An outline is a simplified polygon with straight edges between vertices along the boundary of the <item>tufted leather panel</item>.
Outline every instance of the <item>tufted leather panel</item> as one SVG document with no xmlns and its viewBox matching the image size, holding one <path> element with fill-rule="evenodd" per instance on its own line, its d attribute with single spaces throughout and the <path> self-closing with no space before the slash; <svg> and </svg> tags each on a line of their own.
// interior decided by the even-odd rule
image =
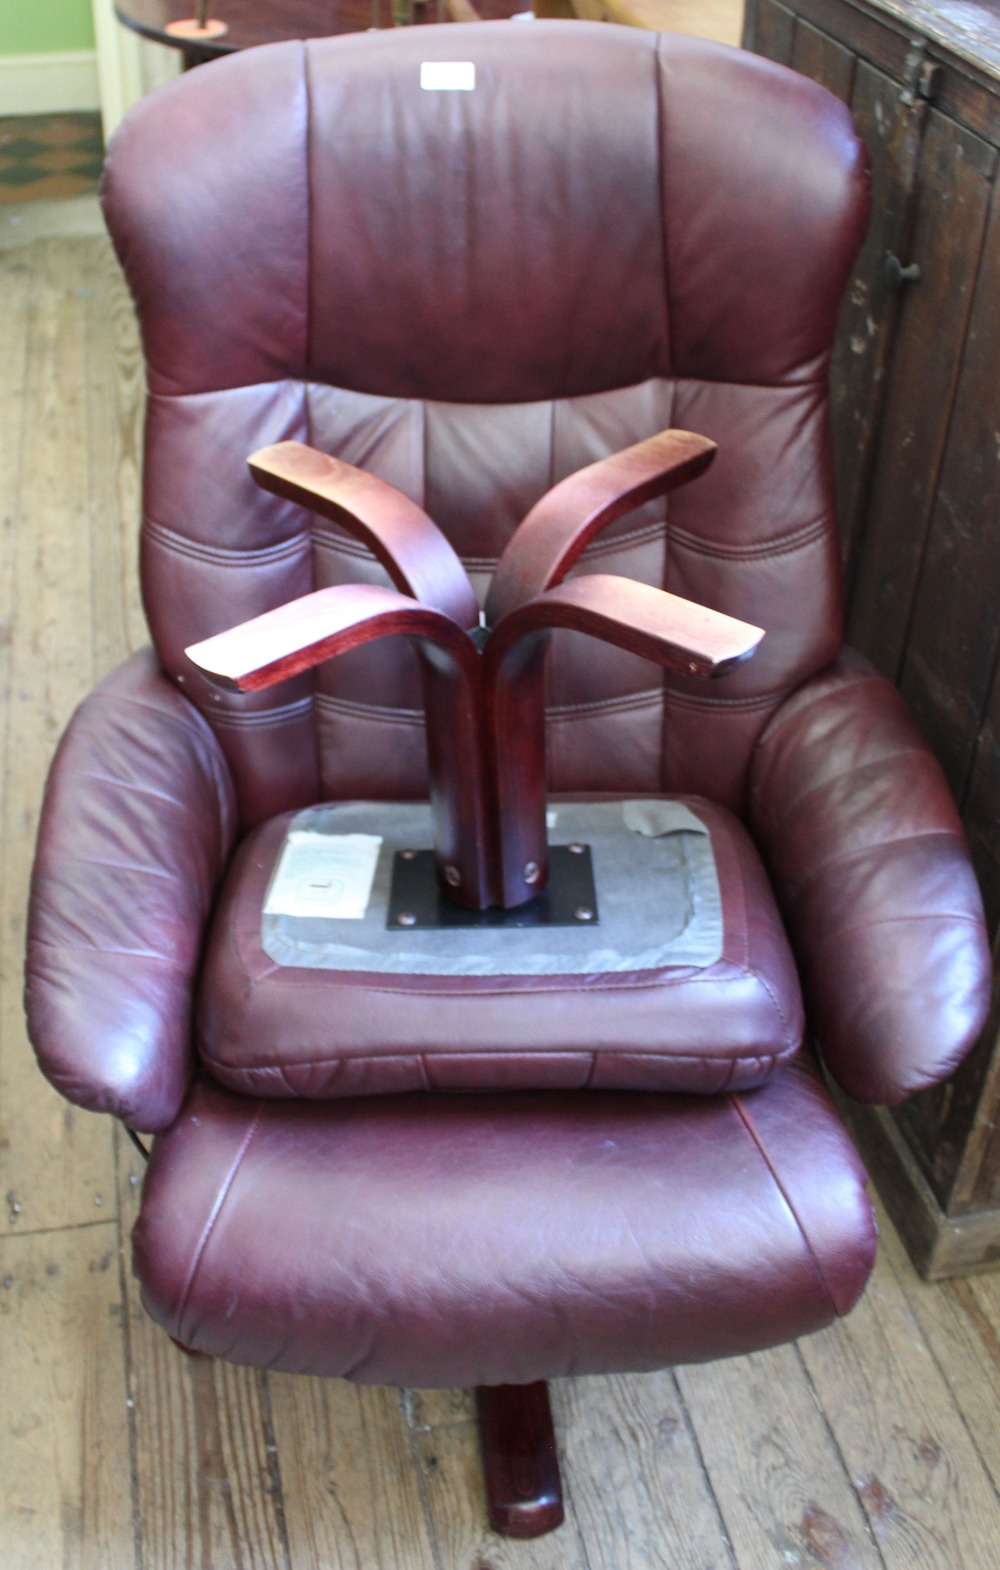
<svg viewBox="0 0 1000 1570">
<path fill-rule="evenodd" d="M 517 1382 L 599 1371 L 640 1370 L 752 1351 L 817 1329 L 851 1308 L 872 1266 L 876 1237 L 862 1169 L 813 1065 L 801 1058 L 760 1091 L 710 1099 L 601 1093 L 379 1098 L 321 1104 L 254 1102 L 206 1084 L 196 1087 L 174 1129 L 156 1142 L 134 1238 L 134 1258 L 147 1310 L 172 1336 L 191 1348 L 240 1363 L 390 1384 L 435 1386 Z"/>
<path fill-rule="evenodd" d="M 420 92 L 416 68 L 431 46 L 420 31 L 293 44 L 216 64 L 208 84 L 193 74 L 139 107 L 114 141 L 104 187 L 105 210 L 139 307 L 152 393 L 147 438 L 143 576 L 155 639 L 163 663 L 207 715 L 231 761 L 246 823 L 318 798 L 421 795 L 427 777 L 411 657 L 404 645 L 360 651 L 286 688 L 248 698 L 210 693 L 183 657 L 182 647 L 313 585 L 381 579 L 376 564 L 335 529 L 252 489 L 242 464 L 253 447 L 290 437 L 307 439 L 398 484 L 440 521 L 482 590 L 515 523 L 554 479 L 670 424 L 703 431 L 721 444 L 714 470 L 691 487 L 622 521 L 577 570 L 622 571 L 763 625 L 769 634 L 757 659 L 707 691 L 622 652 L 593 653 L 578 635 L 558 636 L 551 671 L 553 789 L 694 790 L 741 810 L 750 748 L 781 697 L 833 657 L 840 640 L 840 610 L 826 436 L 825 365 L 837 300 L 866 216 L 863 162 L 845 109 L 809 82 L 761 60 L 694 40 L 580 24 L 540 23 L 528 30 L 487 24 L 435 33 L 434 56 L 476 61 L 475 93 Z M 590 72 L 600 72 L 602 115 L 593 115 Z"/>
<path fill-rule="evenodd" d="M 751 773 L 750 822 L 767 859 L 797 955 L 820 1044 L 837 1081 L 858 1100 L 890 1104 L 946 1077 L 960 1062 L 982 1029 L 990 997 L 990 958 L 983 908 L 958 813 L 945 778 L 894 687 L 859 656 L 848 650 L 831 668 L 799 690 L 777 713 L 759 742 Z"/>
<path fill-rule="evenodd" d="M 713 1094 L 760 1084 L 798 1050 L 804 1028 L 796 971 L 760 859 L 742 825 L 713 803 L 693 798 L 687 803 L 710 832 L 721 899 L 723 937 L 720 957 L 712 964 L 532 976 L 381 974 L 357 969 L 319 970 L 275 963 L 262 944 L 261 912 L 269 880 L 285 839 L 290 817 L 278 817 L 245 838 L 220 896 L 201 979 L 197 1029 L 200 1058 L 219 1082 L 245 1094 L 314 1099 L 430 1089 L 640 1088 Z M 370 831 L 380 830 L 377 808 L 372 809 Z"/>
</svg>

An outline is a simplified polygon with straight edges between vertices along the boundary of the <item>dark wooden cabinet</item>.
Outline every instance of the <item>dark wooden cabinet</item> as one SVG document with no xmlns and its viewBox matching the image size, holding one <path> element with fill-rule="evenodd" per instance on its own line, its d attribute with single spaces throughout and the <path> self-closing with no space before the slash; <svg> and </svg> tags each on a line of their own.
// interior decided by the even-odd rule
<svg viewBox="0 0 1000 1570">
<path fill-rule="evenodd" d="M 983 3 L 927 4 L 916 0 L 748 0 L 743 44 L 822 83 L 849 105 L 872 158 L 873 220 L 841 314 L 832 374 L 833 435 L 847 593 L 848 639 L 899 685 L 942 762 L 962 808 L 996 941 L 1000 926 L 1000 159 L 1000 9 Z M 888 1112 L 857 1111 L 854 1124 L 871 1170 L 922 1271 L 943 1276 L 1000 1262 L 1000 1013 L 997 1009 L 979 1046 L 949 1084 Z"/>
</svg>

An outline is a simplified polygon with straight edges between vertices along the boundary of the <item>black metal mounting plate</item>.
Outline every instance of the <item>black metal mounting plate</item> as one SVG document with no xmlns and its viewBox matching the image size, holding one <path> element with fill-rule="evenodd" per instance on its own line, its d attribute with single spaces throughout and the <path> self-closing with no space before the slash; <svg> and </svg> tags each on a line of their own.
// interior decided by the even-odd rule
<svg viewBox="0 0 1000 1570">
<path fill-rule="evenodd" d="M 401 851 L 394 855 L 386 930 L 403 931 L 450 928 L 515 928 L 598 925 L 599 915 L 590 849 L 588 845 L 549 847 L 550 876 L 546 889 L 535 899 L 509 911 L 495 906 L 482 912 L 469 910 L 449 900 L 438 883 L 434 854 L 431 850 Z"/>
</svg>

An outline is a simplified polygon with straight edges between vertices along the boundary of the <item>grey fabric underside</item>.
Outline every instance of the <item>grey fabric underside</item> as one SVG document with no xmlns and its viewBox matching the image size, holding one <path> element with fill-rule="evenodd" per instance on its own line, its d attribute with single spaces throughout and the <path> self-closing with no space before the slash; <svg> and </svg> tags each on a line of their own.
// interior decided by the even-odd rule
<svg viewBox="0 0 1000 1570">
<path fill-rule="evenodd" d="M 427 805 L 366 803 L 311 808 L 297 814 L 289 829 L 333 834 L 376 833 L 384 836 L 366 915 L 360 921 L 262 914 L 262 947 L 278 965 L 320 969 L 447 976 L 590 974 L 676 967 L 708 967 L 720 958 L 723 936 L 721 897 L 710 835 L 699 819 L 680 802 L 644 800 L 624 803 L 559 803 L 549 813 L 551 845 L 583 841 L 591 845 L 600 917 L 599 926 L 513 929 L 386 930 L 385 923 L 393 856 L 398 850 L 432 845 L 431 817 Z"/>
</svg>

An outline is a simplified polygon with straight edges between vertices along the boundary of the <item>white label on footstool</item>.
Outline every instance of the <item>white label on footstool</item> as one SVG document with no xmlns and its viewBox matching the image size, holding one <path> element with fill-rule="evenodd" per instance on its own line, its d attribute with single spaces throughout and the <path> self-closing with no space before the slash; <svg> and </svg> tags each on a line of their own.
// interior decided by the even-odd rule
<svg viewBox="0 0 1000 1570">
<path fill-rule="evenodd" d="M 360 833 L 340 835 L 294 830 L 289 833 L 264 906 L 264 914 L 363 920 L 368 906 L 382 837 Z"/>
</svg>

